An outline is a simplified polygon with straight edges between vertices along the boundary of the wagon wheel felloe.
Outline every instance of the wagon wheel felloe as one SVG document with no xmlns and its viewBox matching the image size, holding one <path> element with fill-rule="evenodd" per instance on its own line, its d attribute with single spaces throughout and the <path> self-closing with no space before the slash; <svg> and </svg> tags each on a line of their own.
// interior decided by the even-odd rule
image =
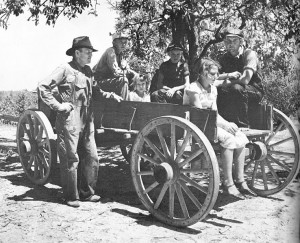
<svg viewBox="0 0 300 243">
<path fill-rule="evenodd" d="M 56 154 L 53 153 L 55 146 L 55 136 L 53 130 L 49 121 L 43 112 L 39 111 L 27 110 L 22 115 L 19 120 L 17 131 L 17 143 L 19 155 L 22 165 L 24 171 L 29 179 L 34 183 L 38 185 L 42 185 L 46 184 L 49 178 L 51 170 L 51 166 L 54 161 Z"/>
<path fill-rule="evenodd" d="M 273 131 L 267 136 L 253 143 L 256 151 L 256 156 L 248 156 L 246 162 L 245 171 L 249 185 L 259 196 L 266 196 L 274 194 L 285 188 L 296 176 L 300 166 L 299 147 L 300 141 L 298 132 L 290 119 L 285 114 L 274 108 L 273 125 Z"/>
<path fill-rule="evenodd" d="M 204 218 L 214 206 L 219 190 L 219 170 L 217 160 L 213 149 L 209 141 L 199 128 L 187 120 L 179 117 L 171 116 L 163 116 L 152 120 L 140 131 L 132 147 L 131 164 L 131 170 L 134 186 L 141 201 L 144 205 L 156 218 L 165 223 L 173 226 L 184 227 L 192 224 Z"/>
</svg>

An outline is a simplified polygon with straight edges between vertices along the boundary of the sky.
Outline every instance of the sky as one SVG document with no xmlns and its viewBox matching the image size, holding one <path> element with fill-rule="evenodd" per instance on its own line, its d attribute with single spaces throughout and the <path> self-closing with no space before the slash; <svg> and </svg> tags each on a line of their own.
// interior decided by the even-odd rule
<svg viewBox="0 0 300 243">
<path fill-rule="evenodd" d="M 100 6 L 97 7 L 98 12 L 98 16 L 83 14 L 74 19 L 69 20 L 68 18 L 61 16 L 54 27 L 46 25 L 45 21 L 41 19 L 39 25 L 36 26 L 33 21 L 26 21 L 30 14 L 25 12 L 23 15 L 16 17 L 12 16 L 9 20 L 9 25 L 6 30 L 0 27 L 0 44 L 1 48 L 0 69 L 0 91 L 17 90 L 32 90 L 36 89 L 38 82 L 50 75 L 53 70 L 61 64 L 68 62 L 72 59 L 65 54 L 66 50 L 71 48 L 73 39 L 79 36 L 89 36 L 93 47 L 99 51 L 94 53 L 90 66 L 93 67 L 106 49 L 112 45 L 112 40 L 109 34 L 115 31 L 114 27 L 117 15 L 108 5 L 106 1 L 102 1 Z"/>
</svg>

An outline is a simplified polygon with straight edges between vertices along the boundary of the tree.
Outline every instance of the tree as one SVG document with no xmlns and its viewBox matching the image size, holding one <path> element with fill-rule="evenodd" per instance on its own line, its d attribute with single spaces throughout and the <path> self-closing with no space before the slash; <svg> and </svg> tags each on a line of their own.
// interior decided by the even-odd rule
<svg viewBox="0 0 300 243">
<path fill-rule="evenodd" d="M 26 11 L 30 12 L 28 20 L 33 20 L 37 26 L 39 22 L 40 16 L 46 16 L 46 24 L 51 25 L 55 25 L 57 18 L 62 15 L 68 17 L 69 19 L 74 18 L 85 10 L 89 10 L 89 13 L 97 15 L 97 5 L 99 5 L 98 0 L 3 0 L 3 3 L 0 3 L 0 27 L 7 28 L 7 24 L 10 16 L 13 15 L 18 16 Z"/>
<path fill-rule="evenodd" d="M 145 60 L 151 63 L 150 66 L 157 66 L 156 59 L 154 56 L 161 56 L 168 43 L 173 42 L 182 44 L 185 49 L 185 56 L 192 71 L 194 65 L 201 57 L 209 55 L 215 57 L 223 49 L 218 45 L 223 39 L 223 32 L 226 27 L 231 26 L 245 30 L 246 35 L 245 39 L 248 45 L 259 53 L 265 66 L 269 66 L 275 62 L 277 67 L 285 71 L 288 57 L 293 51 L 289 48 L 295 40 L 300 34 L 300 5 L 299 1 L 293 0 L 220 0 L 179 0 L 175 1 L 167 0 L 121 0 L 119 3 L 112 4 L 113 8 L 119 12 L 119 18 L 116 27 L 119 31 L 129 31 L 132 36 L 134 53 L 137 58 Z"/>
</svg>

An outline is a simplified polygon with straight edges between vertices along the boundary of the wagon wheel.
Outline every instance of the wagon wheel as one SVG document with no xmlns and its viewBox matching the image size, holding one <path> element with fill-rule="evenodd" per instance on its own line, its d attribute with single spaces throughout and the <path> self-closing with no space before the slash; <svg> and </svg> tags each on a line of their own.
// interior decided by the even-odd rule
<svg viewBox="0 0 300 243">
<path fill-rule="evenodd" d="M 56 157 L 55 148 L 55 136 L 52 128 L 49 121 L 43 112 L 40 111 L 26 110 L 22 115 L 19 120 L 17 131 L 17 143 L 19 155 L 24 171 L 30 180 L 34 183 L 38 185 L 42 185 L 46 184 L 50 176 L 51 166 L 54 161 Z"/>
<path fill-rule="evenodd" d="M 183 118 L 171 116 L 163 116 L 152 120 L 140 131 L 132 147 L 131 170 L 134 186 L 141 201 L 148 210 L 159 220 L 169 225 L 180 227 L 185 227 L 205 218 L 213 207 L 217 198 L 219 187 L 219 170 L 217 160 L 213 148 L 208 140 L 198 127 Z"/>
<path fill-rule="evenodd" d="M 266 196 L 274 194 L 285 188 L 296 176 L 300 166 L 299 159 L 299 147 L 300 141 L 298 132 L 290 119 L 282 112 L 274 108 L 273 125 L 273 131 L 269 136 L 265 137 L 254 143 L 255 149 L 258 156 L 249 156 L 246 161 L 245 171 L 249 185 L 259 196 Z"/>
</svg>

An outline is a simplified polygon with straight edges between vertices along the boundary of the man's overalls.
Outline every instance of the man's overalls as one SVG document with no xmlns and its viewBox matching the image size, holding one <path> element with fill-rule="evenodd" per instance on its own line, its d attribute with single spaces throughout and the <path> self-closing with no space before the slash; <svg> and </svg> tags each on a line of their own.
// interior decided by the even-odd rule
<svg viewBox="0 0 300 243">
<path fill-rule="evenodd" d="M 84 199 L 94 194 L 98 175 L 98 160 L 97 149 L 94 137 L 94 128 L 92 108 L 90 105 L 92 94 L 92 82 L 91 77 L 92 72 L 89 67 L 85 66 L 82 70 L 82 72 L 75 70 L 78 69 L 71 61 L 70 66 L 73 68 L 74 72 L 67 72 L 66 81 L 57 86 L 60 94 L 61 94 L 62 102 L 68 102 L 72 104 L 74 108 L 69 114 L 58 112 L 56 121 L 57 141 L 57 149 L 60 161 L 61 171 L 61 181 L 65 200 L 73 200 Z"/>
</svg>

